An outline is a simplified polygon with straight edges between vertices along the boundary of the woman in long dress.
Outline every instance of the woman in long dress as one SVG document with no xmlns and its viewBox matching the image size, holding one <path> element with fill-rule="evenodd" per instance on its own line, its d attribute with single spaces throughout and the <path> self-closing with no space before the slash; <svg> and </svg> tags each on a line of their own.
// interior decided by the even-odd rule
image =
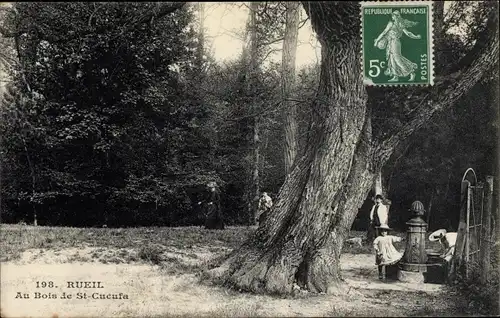
<svg viewBox="0 0 500 318">
<path fill-rule="evenodd" d="M 415 78 L 415 72 L 418 68 L 417 64 L 410 61 L 401 54 L 401 44 L 400 39 L 403 33 L 411 39 L 421 39 L 421 35 L 416 35 L 406 29 L 409 27 L 415 26 L 418 22 L 413 22 L 402 18 L 398 10 L 392 13 L 392 21 L 389 22 L 384 30 L 375 40 L 374 45 L 380 49 L 385 49 L 386 53 L 387 67 L 384 74 L 392 77 L 389 81 L 393 82 L 398 81 L 399 77 L 403 77 L 410 76 L 409 81 L 413 81 Z"/>
</svg>

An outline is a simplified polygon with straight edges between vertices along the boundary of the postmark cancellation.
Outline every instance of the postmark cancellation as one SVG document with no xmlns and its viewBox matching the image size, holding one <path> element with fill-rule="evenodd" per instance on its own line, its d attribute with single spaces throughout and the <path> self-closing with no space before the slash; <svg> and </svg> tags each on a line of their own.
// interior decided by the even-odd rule
<svg viewBox="0 0 500 318">
<path fill-rule="evenodd" d="M 434 75 L 433 64 L 433 20 L 432 1 L 386 1 L 382 2 L 366 1 L 361 3 L 362 56 L 362 67 L 365 84 L 375 86 L 398 85 L 433 85 Z"/>
</svg>

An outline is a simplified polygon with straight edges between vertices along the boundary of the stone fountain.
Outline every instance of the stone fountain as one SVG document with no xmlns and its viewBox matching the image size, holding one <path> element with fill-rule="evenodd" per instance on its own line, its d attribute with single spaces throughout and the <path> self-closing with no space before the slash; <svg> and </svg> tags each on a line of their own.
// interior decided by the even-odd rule
<svg viewBox="0 0 500 318">
<path fill-rule="evenodd" d="M 405 282 L 424 283 L 428 265 L 427 262 L 427 254 L 425 246 L 427 227 L 427 223 L 422 218 L 425 212 L 423 205 L 420 201 L 414 201 L 410 209 L 413 214 L 411 219 L 405 223 L 408 225 L 405 251 L 402 259 L 399 264 L 398 280 Z"/>
</svg>

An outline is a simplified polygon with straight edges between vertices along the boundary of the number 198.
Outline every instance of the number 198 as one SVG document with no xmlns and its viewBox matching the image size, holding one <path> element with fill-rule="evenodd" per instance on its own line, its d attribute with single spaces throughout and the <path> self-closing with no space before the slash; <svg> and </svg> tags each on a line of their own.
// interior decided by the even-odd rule
<svg viewBox="0 0 500 318">
<path fill-rule="evenodd" d="M 54 283 L 51 281 L 45 282 L 47 281 L 40 281 L 42 282 L 37 281 L 36 284 L 36 288 L 54 288 Z"/>
</svg>

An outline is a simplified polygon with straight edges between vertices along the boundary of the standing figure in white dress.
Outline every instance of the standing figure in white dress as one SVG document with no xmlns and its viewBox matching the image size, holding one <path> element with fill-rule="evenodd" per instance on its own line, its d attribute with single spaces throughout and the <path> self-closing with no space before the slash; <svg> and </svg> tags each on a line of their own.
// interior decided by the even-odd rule
<svg viewBox="0 0 500 318">
<path fill-rule="evenodd" d="M 385 279 L 383 270 L 383 266 L 392 265 L 398 262 L 404 255 L 395 249 L 393 243 L 402 241 L 402 238 L 392 235 L 388 235 L 388 231 L 391 230 L 386 224 L 382 224 L 378 229 L 380 234 L 373 242 L 373 246 L 376 253 L 376 259 L 375 264 L 378 265 L 379 279 Z"/>
</svg>

